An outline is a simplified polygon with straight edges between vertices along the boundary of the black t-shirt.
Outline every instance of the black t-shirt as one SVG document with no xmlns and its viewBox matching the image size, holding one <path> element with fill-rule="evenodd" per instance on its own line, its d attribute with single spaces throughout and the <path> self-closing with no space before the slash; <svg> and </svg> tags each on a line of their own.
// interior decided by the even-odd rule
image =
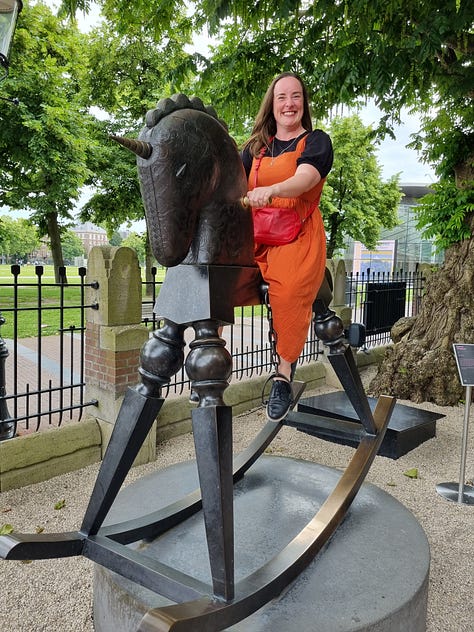
<svg viewBox="0 0 474 632">
<path fill-rule="evenodd" d="M 301 155 L 297 160 L 297 165 L 304 164 L 309 164 L 315 167 L 323 179 L 327 176 L 333 164 L 333 151 L 331 139 L 327 133 L 320 129 L 316 129 L 311 132 L 300 135 L 295 144 L 294 139 L 286 140 L 281 140 L 275 137 L 264 155 L 266 157 L 271 157 L 273 148 L 273 155 L 276 157 L 282 153 L 293 144 L 296 146 L 302 137 L 307 134 L 305 147 Z M 248 178 L 251 169 L 253 158 L 246 148 L 241 154 L 244 167 Z M 288 154 L 295 150 L 288 149 Z"/>
</svg>

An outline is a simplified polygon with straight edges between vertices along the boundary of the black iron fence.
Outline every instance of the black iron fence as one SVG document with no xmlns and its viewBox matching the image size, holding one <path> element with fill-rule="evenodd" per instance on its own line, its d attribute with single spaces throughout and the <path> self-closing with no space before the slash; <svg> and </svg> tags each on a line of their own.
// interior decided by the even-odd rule
<svg viewBox="0 0 474 632">
<path fill-rule="evenodd" d="M 96 286 L 85 282 L 86 268 L 79 268 L 76 273 L 62 269 L 60 283 L 43 280 L 43 267 L 11 266 L 11 278 L 6 281 L 0 278 L 0 311 L 6 321 L 0 330 L 0 381 L 0 438 L 7 438 L 11 428 L 16 426 L 22 433 L 81 419 L 84 408 L 97 402 L 85 400 L 84 360 L 86 312 L 98 306 L 85 304 L 85 288 Z M 390 341 L 390 327 L 402 316 L 415 315 L 418 311 L 423 290 L 423 277 L 416 273 L 399 274 L 393 275 L 349 275 L 346 280 L 346 304 L 352 308 L 352 321 L 366 324 L 367 331 L 366 347 L 384 344 Z M 237 308 L 235 315 L 235 324 L 224 328 L 223 335 L 233 359 L 233 380 L 241 380 L 272 371 L 273 354 L 268 334 L 268 323 L 265 305 Z M 157 279 L 157 270 L 153 269 L 152 279 L 143 286 L 142 322 L 151 330 L 160 325 L 152 310 L 162 282 Z M 321 351 L 319 342 L 310 328 L 304 349 L 299 360 L 300 365 L 315 359 Z M 191 388 L 184 367 L 167 388 L 170 395 L 181 394 Z M 190 327 L 186 333 L 188 342 L 192 340 L 194 333 Z"/>
<path fill-rule="evenodd" d="M 234 380 L 247 379 L 273 370 L 273 358 L 271 341 L 269 337 L 268 318 L 266 307 L 263 305 L 259 306 L 240 307 L 235 310 L 235 324 L 224 327 L 222 336 L 226 341 L 226 346 L 232 356 L 233 364 L 232 376 Z M 157 274 L 157 268 L 152 268 L 152 281 L 144 283 L 146 297 L 143 301 L 142 308 L 143 322 L 152 330 L 159 326 L 159 321 L 153 313 L 153 307 L 162 282 L 156 280 Z M 301 365 L 315 359 L 322 351 L 319 341 L 310 327 L 305 345 L 298 361 Z M 173 378 L 167 388 L 167 394 L 181 394 L 190 389 L 190 383 L 184 368 Z M 192 341 L 194 333 L 190 327 L 185 334 L 188 342 Z"/>
<path fill-rule="evenodd" d="M 76 274 L 65 268 L 59 268 L 59 282 L 49 279 L 43 280 L 44 266 L 26 266 L 12 265 L 10 281 L 0 281 L 0 308 L 2 327 L 0 331 L 0 356 L 2 361 L 0 369 L 0 399 L 2 415 L 0 429 L 0 438 L 11 438 L 17 429 L 23 433 L 37 430 L 41 427 L 60 426 L 66 421 L 81 419 L 84 408 L 98 402 L 85 400 L 84 360 L 86 309 L 96 309 L 96 305 L 86 305 L 85 292 L 88 285 L 85 281 L 86 268 L 79 268 Z"/>
<path fill-rule="evenodd" d="M 394 274 L 382 273 L 358 273 L 348 275 L 346 279 L 346 305 L 351 307 L 353 322 L 364 323 L 366 330 L 366 346 L 371 347 L 386 344 L 391 341 L 390 331 L 395 322 L 406 316 L 415 316 L 419 311 L 424 288 L 425 279 L 420 272 L 405 272 L 401 271 Z"/>
</svg>

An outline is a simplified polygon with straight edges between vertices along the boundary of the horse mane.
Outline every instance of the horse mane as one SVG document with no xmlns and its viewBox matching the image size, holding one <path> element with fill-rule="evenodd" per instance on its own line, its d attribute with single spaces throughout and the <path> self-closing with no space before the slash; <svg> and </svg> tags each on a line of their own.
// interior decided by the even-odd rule
<svg viewBox="0 0 474 632">
<path fill-rule="evenodd" d="M 215 119 L 228 131 L 228 128 L 225 122 L 219 118 L 215 110 L 212 106 L 205 106 L 201 99 L 195 96 L 189 98 L 183 94 L 175 94 L 173 96 L 161 99 L 153 109 L 147 111 L 145 119 L 145 123 L 148 128 L 152 128 L 161 120 L 168 115 L 182 109 L 192 109 L 206 113 Z"/>
</svg>

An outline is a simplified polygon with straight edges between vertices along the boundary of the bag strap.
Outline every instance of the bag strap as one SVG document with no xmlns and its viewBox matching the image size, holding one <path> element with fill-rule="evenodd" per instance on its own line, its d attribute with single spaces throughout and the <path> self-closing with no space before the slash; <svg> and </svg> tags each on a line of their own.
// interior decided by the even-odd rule
<svg viewBox="0 0 474 632">
<path fill-rule="evenodd" d="M 304 223 L 312 214 L 316 209 L 317 207 L 317 203 L 315 202 L 313 202 L 310 207 L 309 211 L 306 216 L 301 219 L 302 223 Z"/>
<path fill-rule="evenodd" d="M 259 169 L 265 153 L 266 153 L 267 148 L 265 145 L 261 148 L 259 156 L 257 159 L 254 172 L 254 188 L 258 187 L 257 186 L 258 171 Z M 269 142 L 273 141 L 274 137 L 270 137 Z"/>
</svg>

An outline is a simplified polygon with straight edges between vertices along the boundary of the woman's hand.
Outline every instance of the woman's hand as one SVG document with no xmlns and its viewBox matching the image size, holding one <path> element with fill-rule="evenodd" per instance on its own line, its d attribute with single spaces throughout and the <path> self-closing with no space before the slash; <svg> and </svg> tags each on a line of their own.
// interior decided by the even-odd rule
<svg viewBox="0 0 474 632">
<path fill-rule="evenodd" d="M 254 207 L 259 208 L 267 206 L 271 204 L 271 200 L 273 196 L 273 186 L 269 187 L 258 187 L 252 190 L 253 191 L 248 191 L 246 196 L 248 200 L 250 206 Z"/>
</svg>

